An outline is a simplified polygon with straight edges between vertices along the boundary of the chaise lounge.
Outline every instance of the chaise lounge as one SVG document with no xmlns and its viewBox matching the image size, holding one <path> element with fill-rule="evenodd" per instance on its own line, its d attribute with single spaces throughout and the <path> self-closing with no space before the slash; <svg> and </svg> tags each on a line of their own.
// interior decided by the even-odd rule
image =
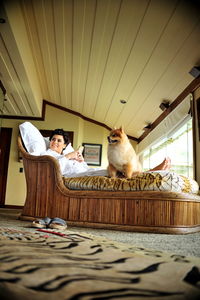
<svg viewBox="0 0 200 300">
<path fill-rule="evenodd" d="M 29 154 L 23 145 L 21 137 L 18 137 L 18 145 L 23 161 L 26 179 L 27 191 L 24 207 L 20 218 L 24 220 L 31 220 L 48 216 L 52 218 L 59 217 L 67 220 L 68 225 L 120 230 L 146 232 L 180 234 L 191 233 L 200 231 L 200 196 L 197 195 L 198 191 L 198 185 L 194 180 L 169 172 L 163 174 L 158 172 L 143 173 L 130 180 L 123 178 L 116 178 L 116 179 L 100 176 L 90 176 L 71 178 L 66 178 L 61 175 L 59 163 L 56 159 L 50 156 L 38 156 Z"/>
</svg>

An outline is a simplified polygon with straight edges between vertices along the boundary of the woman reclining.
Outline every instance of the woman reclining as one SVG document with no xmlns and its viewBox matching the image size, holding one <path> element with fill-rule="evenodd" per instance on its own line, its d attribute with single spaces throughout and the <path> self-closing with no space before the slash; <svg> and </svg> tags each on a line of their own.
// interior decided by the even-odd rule
<svg viewBox="0 0 200 300">
<path fill-rule="evenodd" d="M 61 170 L 62 175 L 66 177 L 92 176 L 108 176 L 107 170 L 100 168 L 90 168 L 84 160 L 82 153 L 78 150 L 74 150 L 73 148 L 69 149 L 69 153 L 63 154 L 63 150 L 66 148 L 70 141 L 67 133 L 62 129 L 55 129 L 51 134 L 50 139 L 49 149 L 40 154 L 43 155 L 49 155 L 55 157 L 59 162 Z M 166 170 L 170 169 L 171 163 L 169 158 L 165 158 L 162 163 L 158 165 L 149 171 Z"/>
</svg>

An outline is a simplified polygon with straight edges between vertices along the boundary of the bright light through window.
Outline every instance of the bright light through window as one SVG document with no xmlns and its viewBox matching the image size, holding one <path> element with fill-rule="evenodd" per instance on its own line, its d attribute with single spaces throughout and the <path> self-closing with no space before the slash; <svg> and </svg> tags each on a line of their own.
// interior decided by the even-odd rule
<svg viewBox="0 0 200 300">
<path fill-rule="evenodd" d="M 193 149 L 192 126 L 192 118 L 180 128 L 170 136 L 164 138 L 143 153 L 143 168 L 145 171 L 152 168 L 158 164 L 162 162 L 165 157 L 170 156 L 172 165 L 171 170 L 179 174 L 194 178 L 193 177 Z"/>
</svg>

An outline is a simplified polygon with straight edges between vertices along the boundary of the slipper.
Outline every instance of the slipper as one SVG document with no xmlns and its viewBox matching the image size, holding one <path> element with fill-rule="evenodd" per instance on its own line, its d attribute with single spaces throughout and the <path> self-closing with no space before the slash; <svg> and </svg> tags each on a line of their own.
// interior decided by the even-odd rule
<svg viewBox="0 0 200 300">
<path fill-rule="evenodd" d="M 41 228 L 45 228 L 50 224 L 51 220 L 49 217 L 45 217 L 44 219 L 37 219 L 32 222 L 32 227 Z"/>
<path fill-rule="evenodd" d="M 63 230 L 67 228 L 67 224 L 66 221 L 60 218 L 56 217 L 57 218 L 53 218 L 48 226 L 50 228 L 55 229 L 59 229 Z"/>
</svg>

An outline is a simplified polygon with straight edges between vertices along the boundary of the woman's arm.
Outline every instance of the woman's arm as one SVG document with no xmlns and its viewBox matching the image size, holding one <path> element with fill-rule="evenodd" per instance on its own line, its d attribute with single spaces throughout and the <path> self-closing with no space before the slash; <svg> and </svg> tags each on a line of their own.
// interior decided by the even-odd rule
<svg viewBox="0 0 200 300">
<path fill-rule="evenodd" d="M 67 159 L 71 160 L 75 160 L 79 162 L 83 162 L 84 160 L 84 159 L 81 153 L 77 150 L 75 151 L 74 151 L 64 155 Z"/>
</svg>

